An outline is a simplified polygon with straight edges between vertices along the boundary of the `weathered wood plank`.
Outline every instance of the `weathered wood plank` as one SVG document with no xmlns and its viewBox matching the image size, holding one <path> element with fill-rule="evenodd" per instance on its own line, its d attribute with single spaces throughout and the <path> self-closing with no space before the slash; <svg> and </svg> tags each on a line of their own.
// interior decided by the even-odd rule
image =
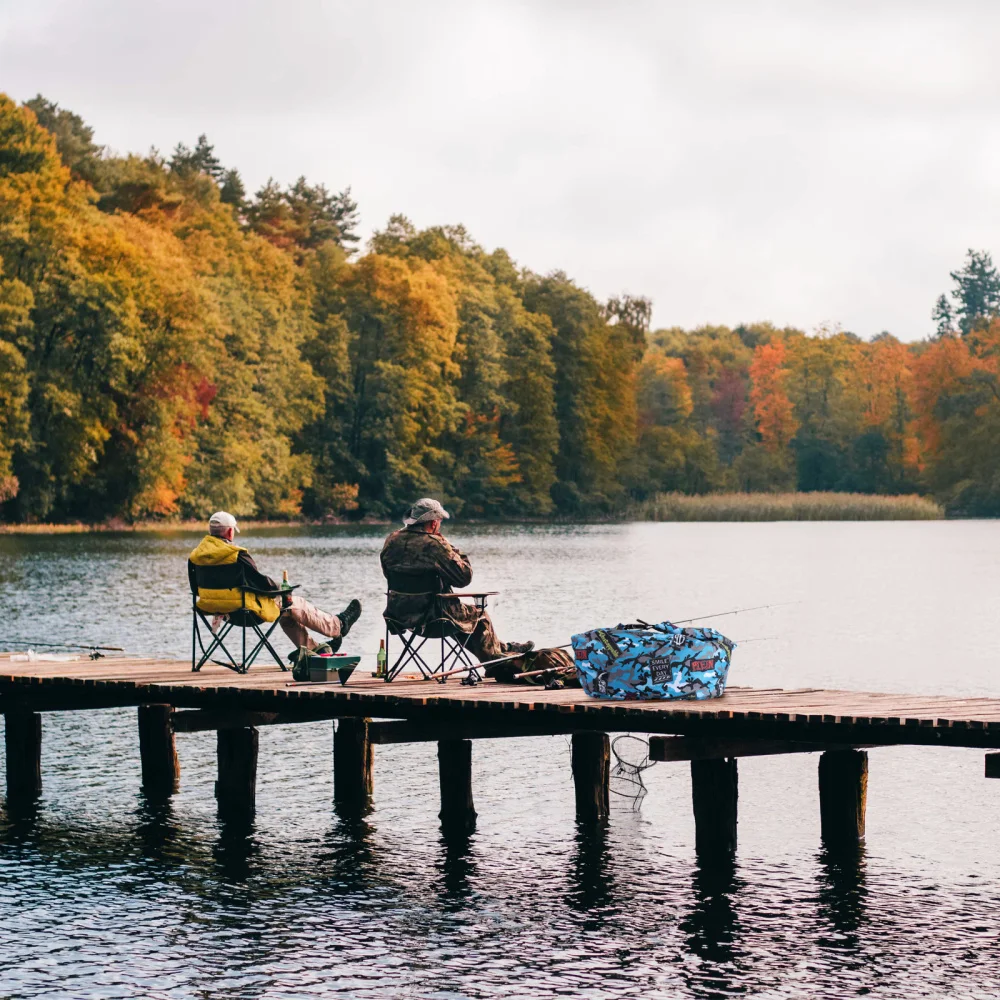
<svg viewBox="0 0 1000 1000">
<path fill-rule="evenodd" d="M 249 675 L 239 675 L 213 664 L 194 675 L 184 661 L 110 657 L 104 660 L 63 663 L 15 662 L 0 657 L 0 699 L 23 711 L 60 711 L 132 705 L 157 701 L 191 709 L 254 712 L 297 719 L 313 711 L 318 719 L 339 716 L 395 718 L 436 725 L 444 722 L 505 729 L 525 719 L 550 720 L 558 731 L 571 725 L 590 731 L 632 731 L 806 743 L 868 744 L 905 743 L 976 746 L 1000 749 L 1000 699 L 801 689 L 731 687 L 724 698 L 707 702 L 608 703 L 588 699 L 578 690 L 549 691 L 487 682 L 470 691 L 454 681 L 444 685 L 402 678 L 389 686 L 359 671 L 345 689 L 336 684 L 296 684 L 275 666 L 254 667 Z M 467 734 L 455 732 L 456 738 L 475 738 L 475 729 Z"/>
</svg>

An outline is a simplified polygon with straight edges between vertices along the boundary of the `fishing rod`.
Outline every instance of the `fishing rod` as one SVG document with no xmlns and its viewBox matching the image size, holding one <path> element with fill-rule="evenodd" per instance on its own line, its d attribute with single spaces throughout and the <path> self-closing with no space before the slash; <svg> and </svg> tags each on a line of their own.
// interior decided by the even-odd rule
<svg viewBox="0 0 1000 1000">
<path fill-rule="evenodd" d="M 2 639 L 1 642 L 19 645 L 35 646 L 51 648 L 65 648 L 108 651 L 124 652 L 124 648 L 90 644 L 56 643 L 31 640 L 11 639 Z"/>
<path fill-rule="evenodd" d="M 124 648 L 98 645 L 85 645 L 69 643 L 57 643 L 18 639 L 5 639 L 1 641 L 14 645 L 28 646 L 30 651 L 30 647 L 38 647 L 56 649 L 72 649 L 87 650 L 89 659 L 93 660 L 104 658 L 106 652 L 125 652 Z"/>
</svg>

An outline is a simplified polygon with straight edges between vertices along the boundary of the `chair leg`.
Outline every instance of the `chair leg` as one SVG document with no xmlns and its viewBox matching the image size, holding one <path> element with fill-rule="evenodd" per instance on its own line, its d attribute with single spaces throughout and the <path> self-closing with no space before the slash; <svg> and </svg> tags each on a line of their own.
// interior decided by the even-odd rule
<svg viewBox="0 0 1000 1000">
<path fill-rule="evenodd" d="M 424 659 L 420 652 L 424 644 L 428 641 L 427 637 L 420 637 L 411 632 L 408 637 L 406 633 L 400 633 L 398 637 L 403 645 L 403 649 L 391 668 L 387 672 L 387 681 L 393 681 L 409 663 L 415 663 L 422 674 L 425 678 L 433 676 L 433 671 Z M 420 638 L 420 643 L 416 644 L 416 638 Z"/>
<path fill-rule="evenodd" d="M 196 673 L 208 661 L 217 648 L 221 648 L 230 663 L 226 664 L 221 664 L 239 672 L 239 666 L 223 642 L 233 627 L 229 622 L 225 622 L 218 633 L 213 631 L 210 624 L 202 613 L 197 612 L 213 637 L 212 641 L 204 652 L 195 669 Z"/>
<path fill-rule="evenodd" d="M 259 640 L 252 650 L 248 658 L 245 662 L 245 673 L 255 661 L 262 650 L 266 647 L 270 652 L 276 663 L 284 672 L 288 668 L 282 661 L 279 655 L 269 641 L 269 637 L 277 626 L 277 621 L 275 621 L 265 634 L 260 625 L 256 624 L 252 626 Z"/>
</svg>

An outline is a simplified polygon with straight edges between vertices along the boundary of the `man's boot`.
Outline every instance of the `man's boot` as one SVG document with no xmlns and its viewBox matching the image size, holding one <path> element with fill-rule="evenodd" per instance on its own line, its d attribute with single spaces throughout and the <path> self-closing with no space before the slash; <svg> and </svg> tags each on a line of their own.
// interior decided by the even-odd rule
<svg viewBox="0 0 1000 1000">
<path fill-rule="evenodd" d="M 358 620 L 362 610 L 362 605 L 357 599 L 353 599 L 343 611 L 337 616 L 341 623 L 340 637 L 346 637 L 354 623 Z"/>
</svg>

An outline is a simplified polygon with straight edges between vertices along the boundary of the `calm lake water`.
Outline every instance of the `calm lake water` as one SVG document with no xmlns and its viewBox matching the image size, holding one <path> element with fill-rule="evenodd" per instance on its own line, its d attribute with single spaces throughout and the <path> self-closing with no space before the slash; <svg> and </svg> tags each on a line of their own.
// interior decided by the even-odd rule
<svg viewBox="0 0 1000 1000">
<path fill-rule="evenodd" d="M 220 828 L 213 803 L 214 734 L 179 736 L 183 786 L 167 811 L 150 810 L 141 799 L 134 709 L 44 716 L 43 801 L 31 821 L 0 816 L 0 998 L 578 997 L 979 998 L 1000 997 L 1000 782 L 983 779 L 983 752 L 958 749 L 871 750 L 867 846 L 859 859 L 829 858 L 821 850 L 815 755 L 740 760 L 740 846 L 732 871 L 701 870 L 696 862 L 687 764 L 658 764 L 645 774 L 650 792 L 638 814 L 617 805 L 605 834 L 590 834 L 575 827 L 568 737 L 475 742 L 473 767 L 478 830 L 466 840 L 444 841 L 440 833 L 435 744 L 377 747 L 375 809 L 362 825 L 342 823 L 333 812 L 331 723 L 261 729 L 257 821 L 249 836 Z M 1000 695 L 996 602 L 1000 589 L 1000 522 L 645 525 L 453 529 L 452 538 L 472 555 L 476 585 L 503 591 L 494 614 L 501 637 L 562 644 L 573 631 L 635 619 L 681 618 L 772 602 L 785 606 L 715 620 L 736 641 L 732 683 Z M 77 639 L 123 646 L 134 653 L 187 655 L 190 623 L 184 560 L 197 535 L 0 536 L 0 574 L 6 611 L 0 638 Z M 245 533 L 242 538 L 273 577 L 286 567 L 308 598 L 334 612 L 358 595 L 366 611 L 345 646 L 374 660 L 381 628 L 380 528 Z"/>
</svg>

